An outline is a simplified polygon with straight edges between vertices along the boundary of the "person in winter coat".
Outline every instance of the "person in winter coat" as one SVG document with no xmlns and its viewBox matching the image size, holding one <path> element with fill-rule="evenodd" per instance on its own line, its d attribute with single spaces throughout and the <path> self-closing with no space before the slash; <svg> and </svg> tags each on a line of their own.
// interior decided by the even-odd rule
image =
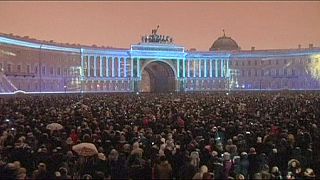
<svg viewBox="0 0 320 180">
<path fill-rule="evenodd" d="M 157 179 L 171 179 L 172 177 L 172 167 L 170 163 L 168 161 L 165 156 L 160 156 L 160 162 L 155 165 L 154 174 L 154 178 Z"/>
<path fill-rule="evenodd" d="M 258 161 L 258 157 L 256 153 L 255 148 L 250 148 L 250 150 L 248 156 L 249 166 L 248 170 L 249 178 L 253 178 L 256 173 L 258 173 L 259 167 Z"/>
<path fill-rule="evenodd" d="M 249 162 L 248 158 L 248 154 L 246 152 L 242 152 L 240 156 L 240 160 L 239 164 L 240 168 L 240 174 L 242 174 L 247 180 L 248 176 Z"/>
<path fill-rule="evenodd" d="M 209 172 L 208 171 L 208 167 L 204 165 L 202 165 L 199 170 L 193 177 L 192 179 L 203 179 L 204 172 L 205 173 Z"/>
<path fill-rule="evenodd" d="M 233 163 L 231 159 L 230 158 L 231 154 L 230 156 L 230 153 L 226 152 L 223 155 L 223 160 L 224 160 L 223 164 L 224 170 L 223 169 L 224 174 L 224 178 L 227 179 L 229 177 L 233 167 Z"/>
<path fill-rule="evenodd" d="M 181 167 L 179 170 L 178 177 L 178 179 L 192 179 L 194 175 L 195 175 L 197 171 L 196 166 L 195 167 L 192 163 L 191 165 L 191 160 L 190 158 L 188 162 L 187 162 L 182 166 Z"/>
</svg>

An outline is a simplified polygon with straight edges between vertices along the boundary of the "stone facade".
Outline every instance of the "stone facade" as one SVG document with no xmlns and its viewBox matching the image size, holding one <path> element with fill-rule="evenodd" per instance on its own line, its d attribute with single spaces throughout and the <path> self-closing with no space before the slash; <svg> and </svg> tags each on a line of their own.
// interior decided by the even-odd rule
<svg viewBox="0 0 320 180">
<path fill-rule="evenodd" d="M 222 37 L 218 38 L 219 42 L 205 52 L 197 51 L 188 51 L 182 46 L 175 45 L 171 40 L 164 43 L 146 41 L 146 36 L 141 43 L 131 45 L 131 49 L 110 48 L 91 46 L 74 45 L 40 41 L 28 38 L 22 38 L 10 35 L 0 34 L 0 92 L 13 92 L 19 90 L 31 92 L 128 92 L 150 90 L 155 88 L 146 88 L 144 84 L 155 84 L 156 70 L 152 70 L 148 65 L 158 63 L 164 71 L 172 74 L 167 76 L 175 79 L 170 81 L 174 91 L 201 91 L 246 89 L 247 90 L 310 89 L 319 89 L 320 67 L 320 48 L 315 47 L 291 49 L 271 50 L 241 50 L 230 37 Z M 232 42 L 233 49 L 228 46 L 228 39 Z M 166 83 L 164 75 L 161 81 Z M 217 44 L 223 44 L 220 49 Z"/>
</svg>

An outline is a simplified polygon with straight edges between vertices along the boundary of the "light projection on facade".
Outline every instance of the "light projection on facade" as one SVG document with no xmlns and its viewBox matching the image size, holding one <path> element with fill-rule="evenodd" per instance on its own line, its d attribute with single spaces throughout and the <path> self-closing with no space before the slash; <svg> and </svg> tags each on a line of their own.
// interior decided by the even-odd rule
<svg viewBox="0 0 320 180">
<path fill-rule="evenodd" d="M 317 80 L 320 80 L 320 54 L 313 54 L 315 55 L 311 55 L 309 60 L 310 62 L 307 67 L 307 71 L 311 73 L 311 77 L 312 77 Z"/>
<path fill-rule="evenodd" d="M 320 89 L 319 79 L 320 61 L 320 48 L 316 47 L 274 50 L 241 50 L 236 41 L 229 37 L 225 33 L 214 42 L 209 51 L 186 50 L 183 46 L 175 44 L 173 38 L 167 35 L 158 34 L 159 27 L 151 31 L 151 35 L 141 36 L 141 43 L 133 44 L 128 49 L 114 48 L 108 48 L 45 42 L 4 34 L 0 34 L 0 93 L 11 93 L 18 90 L 32 93 L 45 92 L 58 92 L 62 93 L 73 92 L 170 92 L 208 91 L 223 90 L 269 90 L 290 89 L 297 90 Z"/>
</svg>

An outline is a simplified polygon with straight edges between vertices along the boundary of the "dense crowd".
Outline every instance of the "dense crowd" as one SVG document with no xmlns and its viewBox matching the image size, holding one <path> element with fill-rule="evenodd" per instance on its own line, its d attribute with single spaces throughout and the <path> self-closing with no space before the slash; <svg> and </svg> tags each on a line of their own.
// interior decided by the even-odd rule
<svg viewBox="0 0 320 180">
<path fill-rule="evenodd" d="M 143 94 L 96 94 L 74 95 L 25 95 L 0 97 L 0 179 L 144 179 L 312 179 L 319 178 L 320 156 L 320 97 L 318 92 L 216 92 L 214 93 Z M 94 144 L 98 152 L 92 155 L 83 155 L 72 148 L 79 143 L 90 143 Z M 51 129 L 47 127 L 52 123 L 63 125 L 63 129 Z"/>
</svg>

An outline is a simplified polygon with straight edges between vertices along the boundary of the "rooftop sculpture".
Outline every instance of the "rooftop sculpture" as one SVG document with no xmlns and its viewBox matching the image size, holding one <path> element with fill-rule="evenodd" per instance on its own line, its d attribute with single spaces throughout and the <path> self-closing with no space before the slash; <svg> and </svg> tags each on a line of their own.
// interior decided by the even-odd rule
<svg viewBox="0 0 320 180">
<path fill-rule="evenodd" d="M 173 38 L 169 36 L 162 35 L 158 35 L 157 32 L 159 28 L 159 24 L 156 29 L 152 29 L 152 31 L 151 35 L 148 35 L 142 36 L 141 41 L 143 43 L 155 43 L 172 44 L 173 42 Z"/>
</svg>

